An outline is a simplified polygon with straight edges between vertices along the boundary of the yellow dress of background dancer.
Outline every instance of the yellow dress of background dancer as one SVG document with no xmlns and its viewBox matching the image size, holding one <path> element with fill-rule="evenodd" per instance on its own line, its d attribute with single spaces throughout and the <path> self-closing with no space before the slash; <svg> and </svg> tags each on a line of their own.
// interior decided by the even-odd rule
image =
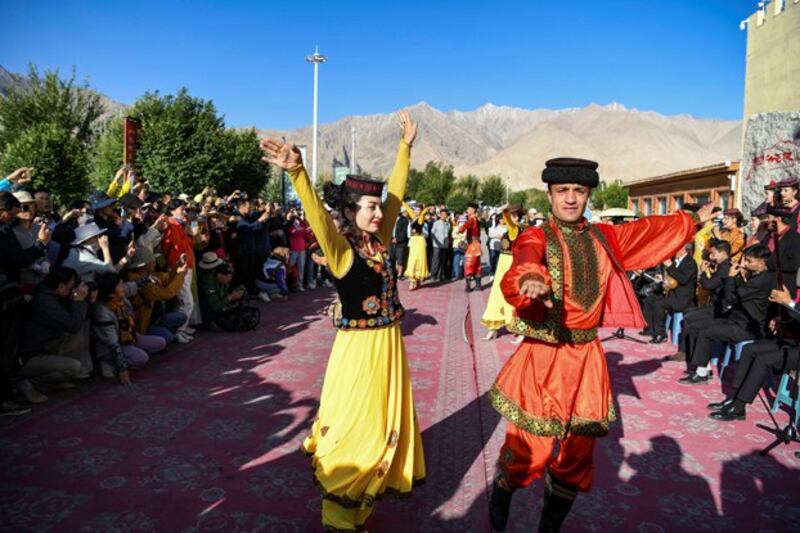
<svg viewBox="0 0 800 533">
<path fill-rule="evenodd" d="M 508 250 L 503 249 L 499 256 L 489 297 L 485 311 L 481 319 L 481 323 L 490 330 L 498 330 L 513 320 L 513 306 L 507 303 L 502 293 L 500 285 L 503 277 L 509 269 L 512 262 L 513 257 L 510 246 Z M 508 242 L 513 243 L 519 235 L 520 228 L 513 220 L 507 211 L 503 211 L 503 217 L 507 228 Z"/>
<path fill-rule="evenodd" d="M 322 523 L 327 530 L 350 531 L 360 529 L 371 512 L 375 500 L 387 494 L 408 494 L 426 475 L 421 437 L 413 400 L 410 376 L 400 324 L 398 320 L 384 327 L 371 329 L 338 330 L 327 365 L 318 414 L 303 445 L 304 451 L 311 456 L 315 479 L 323 494 Z M 332 219 L 312 186 L 303 166 L 289 173 L 312 229 L 323 251 L 332 275 L 337 278 L 345 276 L 353 264 L 355 252 L 350 242 L 336 230 Z M 411 147 L 401 140 L 395 166 L 388 184 L 388 196 L 383 208 L 383 217 L 377 236 L 384 246 L 388 245 L 406 187 Z"/>
<path fill-rule="evenodd" d="M 425 237 L 421 234 L 412 234 L 409 243 L 409 254 L 405 271 L 406 276 L 411 282 L 420 283 L 426 279 L 429 275 L 429 269 L 427 259 L 427 246 Z M 423 205 L 420 215 L 416 221 L 411 221 L 420 225 L 424 224 L 425 208 Z M 404 201 L 403 206 L 408 210 L 409 213 L 414 213 Z"/>
</svg>

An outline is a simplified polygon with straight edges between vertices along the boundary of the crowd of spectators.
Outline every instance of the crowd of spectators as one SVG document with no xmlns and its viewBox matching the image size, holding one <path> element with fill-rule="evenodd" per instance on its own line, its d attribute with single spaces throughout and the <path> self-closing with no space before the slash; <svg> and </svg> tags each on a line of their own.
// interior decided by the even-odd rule
<svg viewBox="0 0 800 533">
<path fill-rule="evenodd" d="M 309 258 L 319 248 L 299 206 L 284 207 L 238 191 L 222 196 L 209 186 L 195 196 L 152 191 L 127 168 L 120 169 L 106 190 L 98 190 L 59 209 L 46 189 L 32 190 L 31 168 L 21 168 L 0 181 L 0 340 L 2 347 L 0 378 L 3 414 L 26 412 L 25 405 L 46 402 L 48 393 L 74 387 L 77 381 L 96 375 L 131 384 L 131 370 L 145 366 L 150 358 L 164 352 L 172 343 L 191 344 L 198 328 L 215 332 L 230 331 L 238 322 L 230 319 L 250 300 L 281 303 L 295 293 L 332 284 L 325 268 Z"/>
</svg>

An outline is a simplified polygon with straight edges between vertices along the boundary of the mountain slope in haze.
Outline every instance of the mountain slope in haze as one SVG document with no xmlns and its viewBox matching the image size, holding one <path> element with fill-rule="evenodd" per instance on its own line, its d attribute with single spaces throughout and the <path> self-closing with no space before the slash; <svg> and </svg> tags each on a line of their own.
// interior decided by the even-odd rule
<svg viewBox="0 0 800 533">
<path fill-rule="evenodd" d="M 530 110 L 488 104 L 470 112 L 452 111 L 445 113 L 422 102 L 408 108 L 420 125 L 420 132 L 412 156 L 412 167 L 421 168 L 429 161 L 440 161 L 454 166 L 458 175 L 470 173 L 478 175 L 501 174 L 516 189 L 542 186 L 539 176 L 546 160 L 558 156 L 584 157 L 598 160 L 601 177 L 606 180 L 620 179 L 625 181 L 737 159 L 740 152 L 741 122 L 696 118 L 686 115 L 666 116 L 650 111 L 629 110 L 617 103 L 559 110 L 538 109 Z M 319 174 L 331 174 L 334 163 L 349 166 L 351 154 L 351 127 L 356 126 L 356 160 L 360 169 L 374 175 L 388 175 L 393 164 L 399 129 L 392 114 L 364 116 L 350 116 L 334 123 L 319 125 Z M 295 143 L 308 145 L 310 158 L 311 127 L 287 132 L 264 130 L 258 132 L 262 136 L 283 136 Z"/>
</svg>

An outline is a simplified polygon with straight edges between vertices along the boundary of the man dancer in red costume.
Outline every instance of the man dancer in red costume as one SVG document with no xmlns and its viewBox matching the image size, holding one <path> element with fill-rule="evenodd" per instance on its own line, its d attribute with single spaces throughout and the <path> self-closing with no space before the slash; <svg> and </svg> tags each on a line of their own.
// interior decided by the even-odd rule
<svg viewBox="0 0 800 533">
<path fill-rule="evenodd" d="M 477 215 L 478 205 L 474 203 L 470 203 L 467 208 L 467 214 L 468 218 L 466 222 L 460 226 L 458 231 L 462 233 L 466 232 L 466 241 L 468 244 L 465 254 L 464 263 L 464 272 L 466 283 L 466 292 L 470 292 L 474 289 L 481 290 L 481 255 L 480 226 Z M 475 282 L 474 287 L 470 283 Z"/>
<path fill-rule="evenodd" d="M 559 531 L 578 491 L 589 491 L 593 475 L 593 447 L 595 437 L 607 435 L 610 423 L 616 419 L 605 358 L 597 333 L 598 327 L 641 327 L 644 323 L 638 303 L 625 271 L 649 268 L 668 258 L 693 238 L 696 224 L 713 218 L 712 205 L 703 206 L 695 215 L 680 211 L 669 216 L 652 216 L 621 225 L 591 224 L 583 217 L 592 188 L 598 185 L 597 163 L 583 159 L 561 158 L 548 161 L 541 177 L 547 185 L 552 214 L 544 226 L 525 229 L 515 244 L 512 264 L 501 285 L 506 300 L 515 307 L 518 316 L 508 329 L 526 338 L 500 372 L 489 394 L 494 408 L 508 421 L 506 439 L 499 456 L 500 472 L 494 483 L 490 506 L 491 523 L 496 532 L 506 529 L 513 490 L 524 488 L 547 471 L 543 511 L 538 531 Z M 556 439 L 559 443 L 559 455 L 552 457 Z"/>
</svg>

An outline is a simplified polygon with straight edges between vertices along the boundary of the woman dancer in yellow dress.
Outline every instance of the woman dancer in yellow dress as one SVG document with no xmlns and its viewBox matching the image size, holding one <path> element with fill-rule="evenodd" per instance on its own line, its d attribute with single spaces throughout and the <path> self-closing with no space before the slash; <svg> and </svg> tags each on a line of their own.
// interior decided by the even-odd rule
<svg viewBox="0 0 800 533">
<path fill-rule="evenodd" d="M 270 139 L 260 141 L 266 162 L 287 170 L 325 257 L 341 302 L 341 314 L 333 321 L 338 330 L 328 363 L 318 413 L 302 449 L 311 456 L 315 479 L 323 494 L 321 523 L 327 531 L 356 531 L 362 529 L 376 499 L 388 494 L 407 494 L 426 476 L 421 436 L 415 412 L 408 366 L 400 325 L 403 309 L 398 297 L 396 282 L 386 249 L 407 183 L 411 145 L 416 136 L 417 126 L 405 111 L 398 114 L 403 133 L 394 169 L 390 178 L 386 203 L 380 204 L 384 183 L 357 176 L 348 176 L 341 185 L 325 184 L 324 201 L 343 215 L 341 232 L 337 232 L 333 221 L 315 192 L 304 168 L 299 150 L 293 145 Z"/>
<path fill-rule="evenodd" d="M 406 276 L 409 280 L 409 290 L 416 290 L 429 275 L 429 269 L 427 259 L 427 247 L 426 240 L 423 234 L 424 217 L 427 209 L 425 206 L 418 206 L 412 211 L 407 204 L 403 203 L 408 212 L 413 214 L 412 218 L 411 231 L 412 234 L 409 243 L 409 255 L 405 272 Z"/>
<path fill-rule="evenodd" d="M 513 244 L 520 232 L 519 220 L 522 210 L 519 206 L 510 207 L 506 203 L 501 209 L 507 230 L 501 239 L 501 254 L 498 260 L 489 297 L 485 311 L 480 321 L 488 330 L 487 335 L 482 339 L 488 341 L 497 337 L 498 330 L 513 320 L 513 306 L 507 303 L 502 293 L 500 285 L 504 276 L 510 267 L 513 258 L 512 251 Z"/>
</svg>

